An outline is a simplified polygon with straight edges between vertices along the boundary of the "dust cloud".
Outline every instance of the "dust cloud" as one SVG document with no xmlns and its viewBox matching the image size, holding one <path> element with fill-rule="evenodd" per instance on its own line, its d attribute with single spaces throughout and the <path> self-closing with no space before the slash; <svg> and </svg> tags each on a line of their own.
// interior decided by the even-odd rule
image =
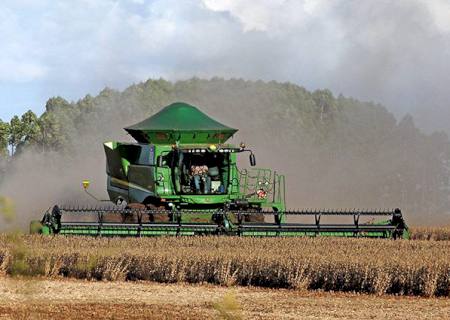
<svg viewBox="0 0 450 320">
<path fill-rule="evenodd" d="M 9 198 L 14 202 L 16 211 L 16 220 L 6 228 L 17 228 L 27 230 L 30 220 L 40 220 L 47 209 L 51 209 L 54 205 L 83 206 L 89 206 L 102 205 L 83 191 L 82 182 L 85 178 L 91 181 L 90 192 L 99 199 L 108 199 L 106 188 L 106 161 L 103 149 L 103 143 L 110 140 L 132 141 L 121 128 L 131 123 L 121 119 L 115 122 L 110 119 L 106 122 L 97 122 L 95 130 L 91 130 L 73 140 L 69 151 L 61 152 L 48 152 L 44 153 L 33 150 L 27 150 L 15 157 L 8 167 L 4 181 L 0 186 L 0 195 Z M 116 134 L 109 135 L 112 130 Z"/>
</svg>

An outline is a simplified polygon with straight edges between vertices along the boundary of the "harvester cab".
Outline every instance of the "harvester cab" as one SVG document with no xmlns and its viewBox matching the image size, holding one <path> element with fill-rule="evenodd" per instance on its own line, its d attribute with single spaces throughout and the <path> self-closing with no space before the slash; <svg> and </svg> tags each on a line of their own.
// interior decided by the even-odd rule
<svg viewBox="0 0 450 320">
<path fill-rule="evenodd" d="M 136 139 L 138 143 L 108 142 L 104 144 L 107 161 L 108 190 L 111 200 L 116 203 L 126 202 L 131 205 L 140 204 L 152 209 L 167 210 L 195 210 L 199 212 L 206 210 L 228 210 L 232 209 L 260 211 L 265 208 L 283 211 L 285 207 L 284 198 L 284 178 L 267 169 L 253 168 L 251 170 L 239 169 L 237 163 L 238 156 L 248 153 L 250 166 L 256 166 L 255 154 L 242 143 L 238 146 L 226 142 L 238 131 L 210 118 L 196 108 L 187 104 L 177 103 L 167 107 L 147 120 L 125 129 Z M 268 198 L 269 191 L 273 197 Z"/>
<path fill-rule="evenodd" d="M 222 234 L 244 236 L 300 236 L 308 235 L 388 237 L 407 237 L 407 229 L 400 210 L 317 210 L 287 211 L 285 197 L 285 177 L 270 169 L 256 168 L 256 155 L 242 143 L 237 146 L 227 142 L 238 130 L 219 123 L 193 106 L 183 103 L 174 103 L 147 119 L 124 129 L 135 139 L 137 143 L 105 142 L 104 147 L 106 158 L 107 188 L 111 205 L 89 208 L 56 206 L 46 213 L 41 223 L 46 233 L 82 235 L 128 236 L 189 235 Z M 354 222 L 341 224 L 320 222 L 323 216 L 343 217 L 352 216 Z M 243 153 L 249 156 L 250 169 L 239 168 L 237 160 Z M 288 222 L 288 216 L 295 217 L 303 216 L 312 218 L 310 223 Z M 71 219 L 65 222 L 63 217 L 68 216 L 95 216 L 94 221 Z M 367 218 L 377 218 L 387 215 L 388 219 L 376 223 L 368 222 Z M 90 182 L 86 180 L 82 184 L 87 193 Z"/>
<path fill-rule="evenodd" d="M 226 194 L 230 184 L 230 172 L 232 160 L 229 152 L 223 151 L 238 152 L 242 150 L 229 148 L 225 149 L 219 148 L 213 144 L 209 146 L 176 147 L 164 156 L 159 156 L 158 161 L 158 167 L 163 169 L 169 167 L 172 180 L 171 182 L 176 195 L 190 195 L 194 194 L 201 195 L 211 195 Z"/>
</svg>

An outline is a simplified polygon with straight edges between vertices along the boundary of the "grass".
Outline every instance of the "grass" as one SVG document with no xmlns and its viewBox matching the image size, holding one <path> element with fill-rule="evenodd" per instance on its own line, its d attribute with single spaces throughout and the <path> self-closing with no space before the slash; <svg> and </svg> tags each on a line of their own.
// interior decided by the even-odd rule
<svg viewBox="0 0 450 320">
<path fill-rule="evenodd" d="M 190 283 L 208 283 L 230 286 L 236 285 L 305 290 L 315 290 L 385 294 L 450 297 L 450 241 L 418 241 L 362 239 L 318 238 L 249 238 L 215 237 L 122 239 L 68 237 L 22 236 L 9 237 L 3 234 L 0 238 L 0 272 L 7 275 L 17 275 L 72 278 L 98 280 L 146 280 L 167 283 L 185 282 Z"/>
<path fill-rule="evenodd" d="M 213 304 L 213 308 L 217 311 L 221 319 L 228 320 L 238 320 L 243 319 L 241 307 L 234 293 L 229 292 L 218 302 Z"/>
</svg>

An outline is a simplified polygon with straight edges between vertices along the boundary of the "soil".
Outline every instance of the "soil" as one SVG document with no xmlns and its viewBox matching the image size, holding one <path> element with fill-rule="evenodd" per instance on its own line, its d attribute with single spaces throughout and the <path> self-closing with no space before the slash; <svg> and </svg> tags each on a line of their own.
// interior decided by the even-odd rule
<svg viewBox="0 0 450 320">
<path fill-rule="evenodd" d="M 0 278 L 0 319 L 221 319 L 397 319 L 448 319 L 450 312 L 450 298 L 427 298 L 365 295 L 340 293 L 306 292 L 292 290 L 233 287 L 224 287 L 208 285 L 166 284 L 147 282 L 97 282 L 62 279 L 8 278 Z"/>
</svg>

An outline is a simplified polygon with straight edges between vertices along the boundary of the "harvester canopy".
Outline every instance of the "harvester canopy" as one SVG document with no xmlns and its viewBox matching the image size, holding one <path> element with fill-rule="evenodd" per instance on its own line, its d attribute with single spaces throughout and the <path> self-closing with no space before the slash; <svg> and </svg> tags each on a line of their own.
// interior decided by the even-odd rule
<svg viewBox="0 0 450 320">
<path fill-rule="evenodd" d="M 157 113 L 143 121 L 124 129 L 139 143 L 168 144 L 177 142 L 186 144 L 223 143 L 239 130 L 227 126 L 213 119 L 193 106 L 186 103 L 177 102 L 167 106 Z"/>
</svg>

